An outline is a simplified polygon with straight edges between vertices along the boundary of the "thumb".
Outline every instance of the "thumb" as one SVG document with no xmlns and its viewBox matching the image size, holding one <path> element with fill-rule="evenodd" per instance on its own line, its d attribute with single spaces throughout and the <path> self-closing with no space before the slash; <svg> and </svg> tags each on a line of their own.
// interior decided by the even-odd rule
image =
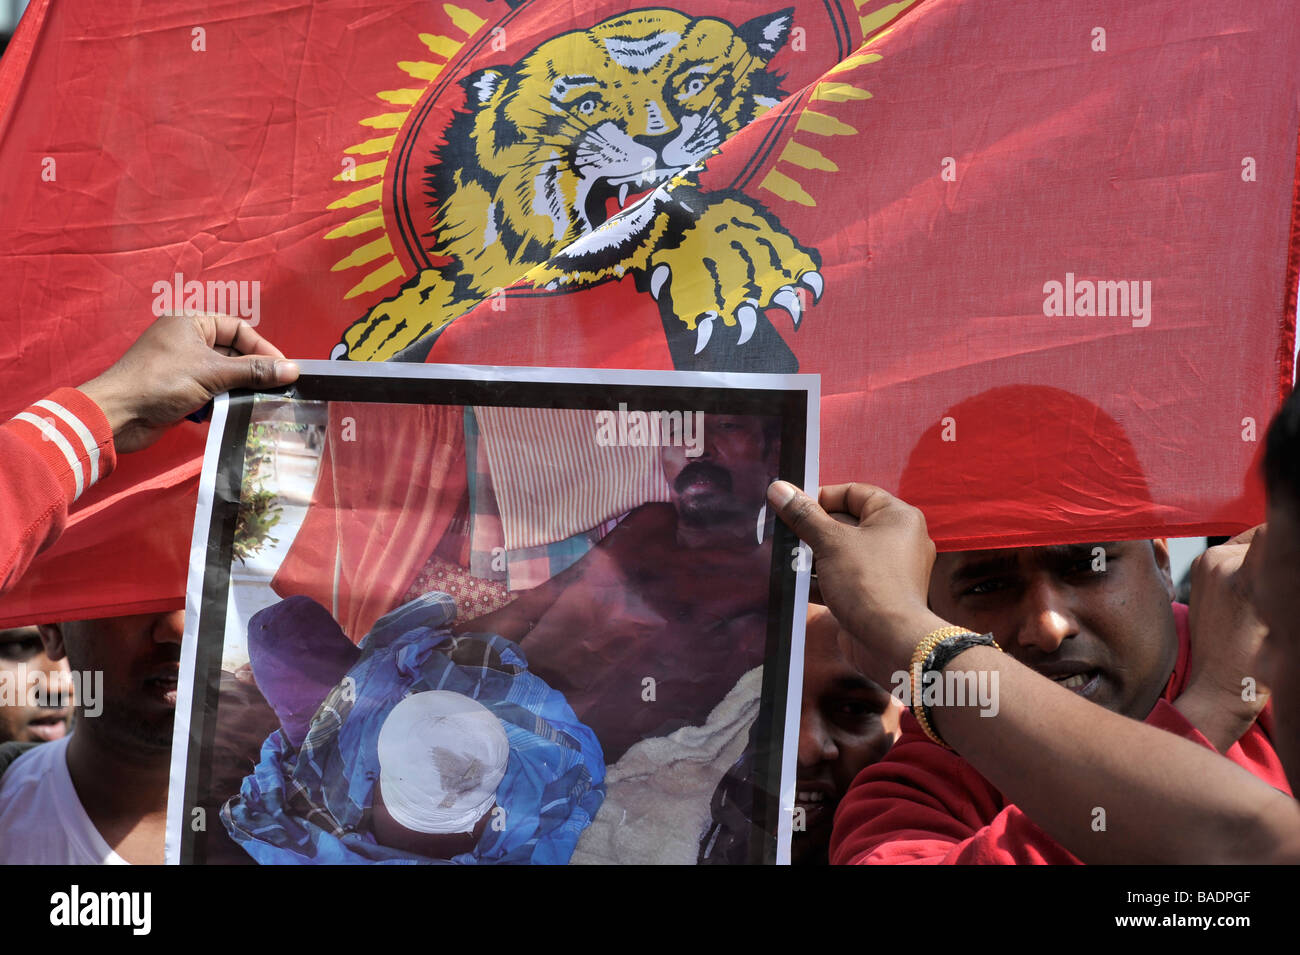
<svg viewBox="0 0 1300 955">
<path fill-rule="evenodd" d="M 241 388 L 260 389 L 272 388 L 290 384 L 299 377 L 299 369 L 295 362 L 283 359 L 275 359 L 265 356 L 241 356 L 223 358 L 215 376 L 217 391 L 227 391 Z"/>
<path fill-rule="evenodd" d="M 770 506 L 800 539 L 809 545 L 815 554 L 821 550 L 831 537 L 840 533 L 839 523 L 826 512 L 816 501 L 788 482 L 775 480 L 768 488 L 767 497 Z"/>
</svg>

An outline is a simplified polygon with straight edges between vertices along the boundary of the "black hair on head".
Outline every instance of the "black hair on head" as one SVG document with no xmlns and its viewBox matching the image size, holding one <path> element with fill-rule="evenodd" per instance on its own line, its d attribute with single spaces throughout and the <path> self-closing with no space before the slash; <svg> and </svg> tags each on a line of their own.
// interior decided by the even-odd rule
<svg viewBox="0 0 1300 955">
<path fill-rule="evenodd" d="M 1269 500 L 1281 499 L 1294 510 L 1300 513 L 1300 390 L 1293 390 L 1272 422 L 1267 435 L 1263 469 Z"/>
</svg>

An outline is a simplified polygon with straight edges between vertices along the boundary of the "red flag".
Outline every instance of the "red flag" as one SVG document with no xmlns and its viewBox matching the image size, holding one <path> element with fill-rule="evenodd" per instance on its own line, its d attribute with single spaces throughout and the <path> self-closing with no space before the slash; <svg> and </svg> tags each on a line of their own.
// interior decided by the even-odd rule
<svg viewBox="0 0 1300 955">
<path fill-rule="evenodd" d="M 660 364 L 665 338 L 677 368 L 793 368 L 823 374 L 822 480 L 871 480 L 922 506 L 939 545 L 953 548 L 1153 535 L 1235 532 L 1261 519 L 1263 498 L 1253 467 L 1263 430 L 1292 379 L 1297 85 L 1289 66 L 1300 42 L 1300 26 L 1286 4 L 1253 4 L 1248 12 L 1209 3 L 919 4 L 886 30 L 726 142 L 693 187 L 665 188 L 660 213 L 667 232 L 639 273 L 614 237 L 602 241 L 634 275 L 588 288 L 595 265 L 563 275 L 568 251 L 446 329 L 429 360 L 571 365 Z M 781 308 L 813 260 L 818 304 L 802 299 L 800 322 Z M 607 231 L 634 235 L 639 223 L 614 221 Z M 400 296 L 386 306 L 396 318 L 407 314 Z M 464 264 L 446 270 L 464 283 Z M 794 59 L 783 50 L 770 70 Z"/>
<path fill-rule="evenodd" d="M 104 368 L 161 309 L 196 306 L 244 313 L 291 356 L 386 358 L 427 331 L 442 331 L 428 357 L 439 362 L 814 371 L 823 374 L 823 478 L 912 488 L 942 545 L 1235 531 L 1261 518 L 1262 494 L 1250 470 L 1265 425 L 1292 376 L 1296 249 L 1294 219 L 1300 26 L 1283 0 L 1239 7 L 1200 0 L 1058 2 L 709 2 L 634 10 L 626 3 L 458 2 L 186 3 L 143 13 L 132 4 L 35 1 L 0 67 L 0 284 L 11 307 L 3 340 L 3 414 Z M 188 425 L 162 447 L 131 459 L 74 514 L 65 538 L 0 605 L 0 621 L 68 618 L 180 601 L 201 429 Z"/>
</svg>

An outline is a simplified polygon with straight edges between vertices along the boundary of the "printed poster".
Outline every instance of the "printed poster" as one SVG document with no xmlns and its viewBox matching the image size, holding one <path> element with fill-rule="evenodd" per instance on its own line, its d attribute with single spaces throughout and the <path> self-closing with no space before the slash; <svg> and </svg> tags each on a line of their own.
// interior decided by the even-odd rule
<svg viewBox="0 0 1300 955">
<path fill-rule="evenodd" d="M 789 861 L 809 559 L 797 540 L 764 506 L 771 480 L 817 485 L 817 376 L 555 370 L 302 362 L 302 379 L 282 392 L 234 395 L 215 404 L 193 538 L 169 811 L 168 862 L 201 864 L 780 863 Z"/>
</svg>

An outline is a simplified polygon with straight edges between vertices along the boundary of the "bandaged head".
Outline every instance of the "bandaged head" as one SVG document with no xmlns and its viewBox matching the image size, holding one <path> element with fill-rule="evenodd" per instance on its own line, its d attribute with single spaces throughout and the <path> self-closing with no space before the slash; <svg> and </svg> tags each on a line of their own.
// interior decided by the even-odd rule
<svg viewBox="0 0 1300 955">
<path fill-rule="evenodd" d="M 407 696 L 388 715 L 379 733 L 378 752 L 383 803 L 395 822 L 417 833 L 453 834 L 470 832 L 491 809 L 509 757 L 509 742 L 500 721 L 482 704 L 462 694 L 444 691 L 426 691 Z"/>
</svg>

